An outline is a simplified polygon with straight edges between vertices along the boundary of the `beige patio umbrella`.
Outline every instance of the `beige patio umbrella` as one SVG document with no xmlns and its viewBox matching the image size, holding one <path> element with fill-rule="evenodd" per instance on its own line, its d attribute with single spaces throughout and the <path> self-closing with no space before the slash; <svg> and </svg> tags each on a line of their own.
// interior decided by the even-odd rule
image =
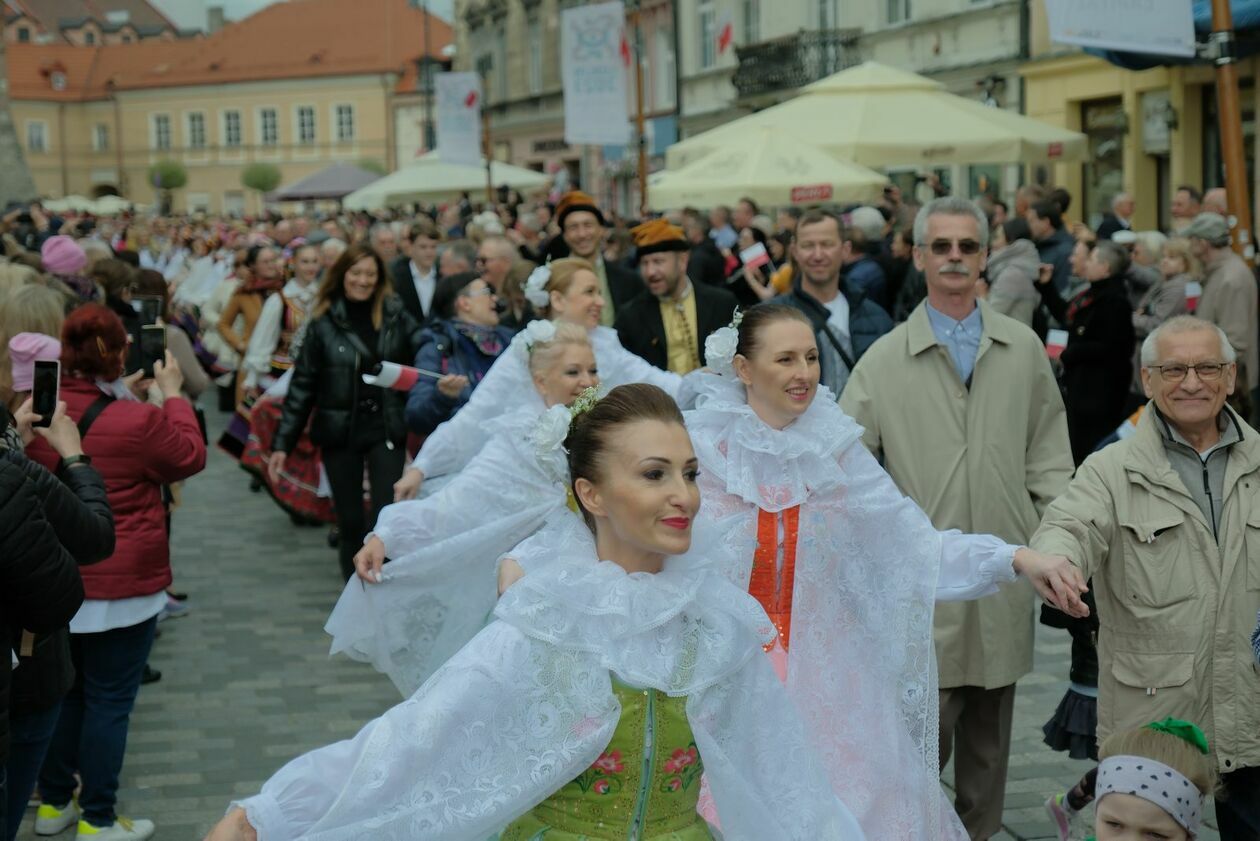
<svg viewBox="0 0 1260 841">
<path fill-rule="evenodd" d="M 774 126 L 784 137 L 811 140 L 827 152 L 868 167 L 885 167 L 965 163 L 1026 163 L 1077 159 L 1087 155 L 1085 135 L 948 93 L 943 84 L 925 77 L 868 61 L 804 87 L 795 98 L 672 145 L 666 152 L 667 167 L 678 168 L 733 141 L 753 126 Z"/>
<path fill-rule="evenodd" d="M 746 129 L 716 150 L 681 168 L 657 174 L 650 183 L 648 194 L 652 208 L 663 210 L 689 206 L 709 207 L 719 204 L 732 205 L 745 196 L 769 207 L 837 202 L 862 202 L 877 199 L 887 181 L 885 176 L 864 167 L 841 160 L 808 142 L 800 141 L 785 142 L 782 134 L 772 127 L 758 126 Z"/>
<path fill-rule="evenodd" d="M 463 191 L 484 195 L 486 183 L 484 161 L 478 166 L 444 162 L 435 151 L 422 156 L 415 161 L 345 196 L 341 205 L 348 210 L 375 210 L 416 201 L 441 201 L 457 199 Z M 549 178 L 542 173 L 498 161 L 491 161 L 491 179 L 494 187 L 503 185 L 523 191 L 545 186 Z"/>
</svg>

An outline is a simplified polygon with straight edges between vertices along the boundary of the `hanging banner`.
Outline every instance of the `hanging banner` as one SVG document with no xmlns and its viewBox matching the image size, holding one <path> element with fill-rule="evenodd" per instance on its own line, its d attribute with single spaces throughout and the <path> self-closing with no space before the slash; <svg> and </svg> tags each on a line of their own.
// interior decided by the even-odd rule
<svg viewBox="0 0 1260 841">
<path fill-rule="evenodd" d="M 625 34 L 624 4 L 619 0 L 564 9 L 562 13 L 562 31 L 561 46 L 565 125 L 564 140 L 570 144 L 627 144 L 630 140 L 630 126 L 628 117 L 627 72 L 630 56 Z"/>
<path fill-rule="evenodd" d="M 1051 38 L 1054 42 L 1110 50 L 1187 57 L 1195 56 L 1195 36 L 1191 0 L 1045 0 Z"/>
<path fill-rule="evenodd" d="M 481 84 L 478 74 L 471 72 L 451 72 L 435 74 L 436 149 L 443 162 L 478 166 L 482 164 L 481 149 Z"/>
</svg>

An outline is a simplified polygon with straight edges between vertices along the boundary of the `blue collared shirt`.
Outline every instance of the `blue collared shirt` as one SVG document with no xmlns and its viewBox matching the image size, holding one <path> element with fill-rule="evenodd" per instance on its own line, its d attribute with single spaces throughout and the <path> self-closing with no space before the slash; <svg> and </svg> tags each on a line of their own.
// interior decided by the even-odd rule
<svg viewBox="0 0 1260 841">
<path fill-rule="evenodd" d="M 948 351 L 962 382 L 968 383 L 973 372 L 983 331 L 981 312 L 978 306 L 960 322 L 942 313 L 927 304 L 926 309 L 930 324 L 937 339 Z"/>
</svg>

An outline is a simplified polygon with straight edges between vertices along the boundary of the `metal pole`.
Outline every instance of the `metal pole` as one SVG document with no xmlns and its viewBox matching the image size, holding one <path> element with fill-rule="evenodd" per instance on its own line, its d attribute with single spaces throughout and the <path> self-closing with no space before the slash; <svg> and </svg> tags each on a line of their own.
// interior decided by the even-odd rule
<svg viewBox="0 0 1260 841">
<path fill-rule="evenodd" d="M 423 0 L 421 5 L 423 16 L 423 54 L 421 60 L 421 71 L 423 75 L 424 113 L 425 126 L 424 133 L 424 145 L 426 153 L 432 151 L 434 144 L 432 67 L 430 49 L 430 34 L 428 0 Z"/>
<path fill-rule="evenodd" d="M 492 178 L 491 162 L 492 158 L 491 130 L 488 93 L 488 78 L 487 74 L 482 74 L 482 87 L 483 93 L 481 106 L 482 134 L 482 150 L 485 162 L 486 178 L 486 197 L 488 205 L 494 205 L 495 199 Z"/>
<path fill-rule="evenodd" d="M 1254 257 L 1254 246 L 1251 240 L 1252 215 L 1246 174 L 1240 102 L 1232 15 L 1229 0 L 1212 0 L 1212 32 L 1210 38 L 1216 49 L 1216 86 L 1220 127 L 1222 159 L 1224 163 L 1228 207 L 1232 224 L 1231 237 L 1234 250 L 1250 263 Z"/>
<path fill-rule="evenodd" d="M 638 185 L 640 197 L 639 206 L 639 218 L 647 217 L 648 204 L 647 140 L 645 130 L 643 60 L 643 45 L 641 25 L 641 12 L 637 7 L 631 14 L 631 22 L 634 29 L 635 48 L 636 118 L 637 146 L 638 157 L 637 162 Z"/>
</svg>

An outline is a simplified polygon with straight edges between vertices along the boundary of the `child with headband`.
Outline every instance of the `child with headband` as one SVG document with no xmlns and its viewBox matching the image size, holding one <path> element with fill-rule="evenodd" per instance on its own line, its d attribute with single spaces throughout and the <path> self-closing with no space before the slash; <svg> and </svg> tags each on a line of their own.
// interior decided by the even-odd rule
<svg viewBox="0 0 1260 841">
<path fill-rule="evenodd" d="M 1204 734 L 1195 724 L 1168 718 L 1136 729 L 1113 734 L 1102 744 L 1094 794 L 1096 799 L 1095 841 L 1126 841 L 1153 838 L 1188 841 L 1197 837 L 1207 799 L 1216 786 L 1216 772 Z"/>
</svg>

